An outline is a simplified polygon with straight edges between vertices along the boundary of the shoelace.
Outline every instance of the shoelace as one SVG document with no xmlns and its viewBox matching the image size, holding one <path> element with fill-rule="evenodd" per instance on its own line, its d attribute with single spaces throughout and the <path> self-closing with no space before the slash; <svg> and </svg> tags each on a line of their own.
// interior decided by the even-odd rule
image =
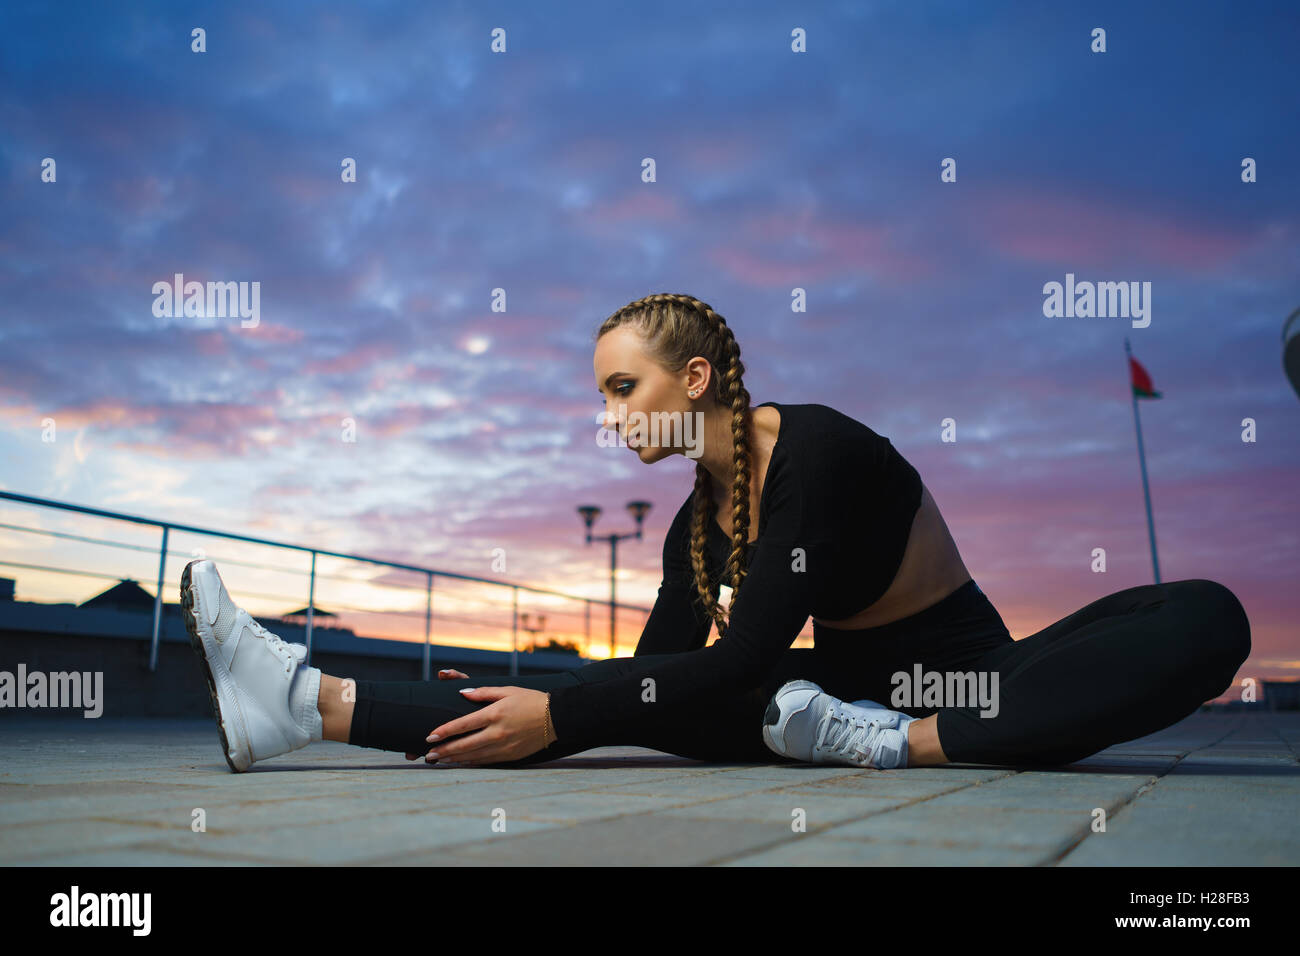
<svg viewBox="0 0 1300 956">
<path fill-rule="evenodd" d="M 285 661 L 285 674 L 291 673 L 293 662 L 296 658 L 289 646 L 280 638 L 265 628 L 249 616 L 249 625 L 254 632 L 264 639 L 270 648 Z"/>
<path fill-rule="evenodd" d="M 852 759 L 853 754 L 865 756 L 873 763 L 875 762 L 871 744 L 869 740 L 882 725 L 882 721 L 878 719 L 870 719 L 841 711 L 833 705 L 826 709 L 820 722 L 817 744 L 819 748 L 826 746 L 829 737 L 829 747 L 832 752 Z"/>
</svg>

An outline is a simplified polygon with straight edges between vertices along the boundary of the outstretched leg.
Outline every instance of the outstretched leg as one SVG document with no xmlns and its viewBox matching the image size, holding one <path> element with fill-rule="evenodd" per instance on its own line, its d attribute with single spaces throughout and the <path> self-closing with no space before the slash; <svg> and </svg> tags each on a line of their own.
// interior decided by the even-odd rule
<svg viewBox="0 0 1300 956">
<path fill-rule="evenodd" d="M 463 698 L 460 681 L 355 681 L 326 674 L 306 664 L 307 646 L 285 643 L 233 602 L 211 559 L 189 562 L 182 574 L 180 592 L 186 626 L 205 677 L 226 760 L 233 771 L 242 772 L 254 762 L 300 749 L 314 740 L 328 739 L 411 754 L 426 753 L 430 748 L 425 739 L 432 729 L 488 705 Z M 774 671 L 768 685 L 744 694 L 713 695 L 672 718 L 646 711 L 646 719 L 630 731 L 584 740 L 559 740 L 515 763 L 540 763 L 602 745 L 636 745 L 699 759 L 771 761 L 761 737 L 761 718 L 768 696 L 785 678 L 815 674 L 812 651 L 790 649 Z M 645 663 L 635 658 L 617 658 L 592 663 L 576 670 L 474 681 L 477 686 L 515 686 L 542 691 L 620 676 Z"/>
<path fill-rule="evenodd" d="M 1130 588 L 1102 598 L 1029 637 L 987 652 L 974 668 L 999 673 L 999 712 L 992 718 L 981 717 L 979 707 L 947 708 L 937 712 L 937 730 L 943 751 L 952 762 L 1040 765 L 1064 764 L 1080 760 L 1114 744 L 1142 737 L 1174 724 L 1228 688 L 1251 649 L 1249 622 L 1243 607 L 1231 590 L 1214 580 L 1190 579 Z"/>
<path fill-rule="evenodd" d="M 743 694 L 714 697 L 675 717 L 647 713 L 647 721 L 633 731 L 597 740 L 559 740 L 520 760 L 500 763 L 493 766 L 527 765 L 553 760 L 599 746 L 640 746 L 681 756 L 710 761 L 779 762 L 786 760 L 768 750 L 761 737 L 762 714 L 773 691 L 788 679 L 818 675 L 816 659 L 811 649 L 789 649 L 763 686 Z M 324 737 L 360 746 L 406 753 L 425 753 L 432 748 L 424 739 L 437 726 L 488 705 L 467 700 L 458 691 L 465 681 L 358 681 L 349 693 L 345 681 L 326 675 L 322 677 L 319 706 L 325 726 Z M 497 675 L 487 679 L 474 679 L 468 686 L 516 686 L 545 691 L 582 682 L 602 680 L 622 675 L 635 659 L 624 657 L 594 662 L 576 670 L 524 676 Z"/>
</svg>

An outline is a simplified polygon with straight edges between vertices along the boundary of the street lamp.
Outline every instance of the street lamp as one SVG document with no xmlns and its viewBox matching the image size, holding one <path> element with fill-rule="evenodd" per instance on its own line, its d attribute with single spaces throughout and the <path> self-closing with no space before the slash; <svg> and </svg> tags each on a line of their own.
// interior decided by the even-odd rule
<svg viewBox="0 0 1300 956">
<path fill-rule="evenodd" d="M 535 652 L 537 636 L 544 628 L 546 616 L 539 614 L 537 617 L 537 622 L 535 626 L 530 624 L 530 616 L 526 611 L 521 615 L 522 619 L 521 628 L 530 633 L 530 653 Z"/>
<path fill-rule="evenodd" d="M 594 541 L 609 541 L 611 546 L 610 569 L 610 657 L 616 656 L 616 590 L 617 544 L 620 539 L 629 538 L 642 539 L 643 519 L 652 507 L 652 503 L 642 500 L 635 500 L 627 503 L 626 507 L 636 521 L 636 531 L 622 534 L 614 533 L 599 536 L 593 535 L 591 530 L 595 520 L 601 513 L 602 508 L 592 505 L 579 506 L 577 510 L 583 518 L 586 528 L 586 543 L 590 544 Z"/>
</svg>

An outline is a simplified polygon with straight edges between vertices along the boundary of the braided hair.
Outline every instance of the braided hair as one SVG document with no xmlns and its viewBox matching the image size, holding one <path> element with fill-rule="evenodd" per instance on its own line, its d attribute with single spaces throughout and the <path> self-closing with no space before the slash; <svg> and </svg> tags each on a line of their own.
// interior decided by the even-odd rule
<svg viewBox="0 0 1300 956">
<path fill-rule="evenodd" d="M 732 488 L 732 547 L 721 577 L 733 591 L 726 617 L 711 592 L 705 559 L 708 528 L 717 511 L 712 492 L 712 476 L 702 463 L 697 461 L 689 554 L 700 603 L 717 626 L 719 635 L 725 635 L 729 617 L 746 574 L 741 558 L 747 546 L 750 520 L 751 427 L 750 396 L 742 381 L 745 368 L 740 358 L 740 347 L 726 321 L 705 302 L 686 295 L 654 294 L 625 305 L 602 323 L 594 339 L 625 324 L 637 329 L 648 354 L 666 370 L 679 373 L 694 356 L 706 357 L 714 371 L 710 388 L 716 402 L 731 409 L 734 461 Z"/>
</svg>

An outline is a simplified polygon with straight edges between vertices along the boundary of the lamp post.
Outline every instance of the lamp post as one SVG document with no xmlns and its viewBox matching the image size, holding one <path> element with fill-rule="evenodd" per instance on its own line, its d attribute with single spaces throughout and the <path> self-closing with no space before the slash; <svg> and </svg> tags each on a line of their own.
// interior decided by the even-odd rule
<svg viewBox="0 0 1300 956">
<path fill-rule="evenodd" d="M 529 613 L 525 612 L 521 615 L 522 619 L 521 628 L 531 634 L 529 654 L 535 652 L 537 635 L 544 629 L 546 616 L 541 614 L 537 615 L 537 622 L 535 626 L 530 623 L 530 617 Z"/>
<path fill-rule="evenodd" d="M 609 541 L 611 546 L 610 559 L 610 657 L 616 656 L 616 590 L 617 544 L 620 539 L 629 538 L 642 539 L 643 519 L 653 505 L 649 501 L 635 500 L 629 502 L 626 506 L 636 521 L 636 531 L 622 534 L 614 533 L 599 536 L 593 535 L 591 529 L 602 508 L 592 505 L 579 506 L 577 510 L 584 520 L 586 528 L 586 543 L 590 544 L 594 541 Z"/>
</svg>

